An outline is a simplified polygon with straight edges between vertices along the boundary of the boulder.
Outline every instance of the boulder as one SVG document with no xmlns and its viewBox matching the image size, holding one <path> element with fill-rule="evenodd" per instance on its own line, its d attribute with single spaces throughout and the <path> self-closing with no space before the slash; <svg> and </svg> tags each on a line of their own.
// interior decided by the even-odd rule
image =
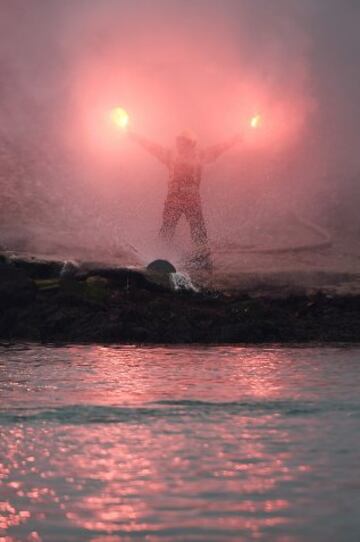
<svg viewBox="0 0 360 542">
<path fill-rule="evenodd" d="M 165 274 L 176 273 L 176 269 L 171 263 L 166 260 L 159 259 L 153 261 L 147 266 L 147 270 L 151 272 L 157 272 L 155 273 Z"/>
</svg>

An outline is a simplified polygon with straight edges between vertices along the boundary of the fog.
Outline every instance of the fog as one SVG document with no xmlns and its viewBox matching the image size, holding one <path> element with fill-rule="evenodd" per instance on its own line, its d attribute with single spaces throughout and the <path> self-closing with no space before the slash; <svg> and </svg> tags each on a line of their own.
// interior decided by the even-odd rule
<svg viewBox="0 0 360 542">
<path fill-rule="evenodd" d="M 197 134 L 200 145 L 211 145 L 241 132 L 242 142 L 204 171 L 201 192 L 211 244 L 232 241 L 244 233 L 245 223 L 260 235 L 259 228 L 271 229 L 274 219 L 285 230 L 293 210 L 327 228 L 336 236 L 360 232 L 359 206 L 360 139 L 359 118 L 360 72 L 358 67 L 360 7 L 356 0 L 272 0 L 86 0 L 0 0 L 0 174 L 1 192 L 0 243 L 46 251 L 80 247 L 113 254 L 130 244 L 137 247 L 144 261 L 157 256 L 157 237 L 167 185 L 167 170 L 108 122 L 109 111 L 118 104 L 129 112 L 132 129 L 166 146 L 172 146 L 177 133 L 188 128 Z M 176 241 L 181 248 L 188 243 L 187 225 L 181 222 Z M 253 114 L 262 114 L 262 124 L 258 130 L 251 130 L 249 122 Z"/>
</svg>

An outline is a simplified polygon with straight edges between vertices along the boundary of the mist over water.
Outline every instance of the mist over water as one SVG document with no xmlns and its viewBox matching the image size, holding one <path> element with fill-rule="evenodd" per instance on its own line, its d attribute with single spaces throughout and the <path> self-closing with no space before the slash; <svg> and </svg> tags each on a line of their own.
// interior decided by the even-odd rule
<svg viewBox="0 0 360 542">
<path fill-rule="evenodd" d="M 237 239 L 243 223 L 251 219 L 254 225 L 271 228 L 274 220 L 286 225 L 293 209 L 339 233 L 359 231 L 358 205 L 360 201 L 359 176 L 359 92 L 360 74 L 358 69 L 360 8 L 355 1 L 297 1 L 229 0 L 223 1 L 131 0 L 2 0 L 0 8 L 0 180 L 1 186 L 0 243 L 24 245 L 38 251 L 90 246 L 94 253 L 115 254 L 129 243 L 138 247 L 144 261 L 156 255 L 157 236 L 167 184 L 167 170 L 109 125 L 108 112 L 119 104 L 129 112 L 133 130 L 170 147 L 177 133 L 186 128 L 197 132 L 200 146 L 217 143 L 237 132 L 243 133 L 243 142 L 204 171 L 201 191 L 211 243 Z M 251 131 L 248 119 L 259 113 L 264 118 L 260 131 Z M 181 246 L 188 242 L 187 224 L 181 223 L 176 242 Z"/>
</svg>

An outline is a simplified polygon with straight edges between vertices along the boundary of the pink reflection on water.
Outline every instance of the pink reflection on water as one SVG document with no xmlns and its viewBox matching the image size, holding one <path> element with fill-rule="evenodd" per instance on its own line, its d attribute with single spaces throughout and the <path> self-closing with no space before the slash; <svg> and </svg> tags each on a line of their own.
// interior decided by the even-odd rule
<svg viewBox="0 0 360 542">
<path fill-rule="evenodd" d="M 52 351 L 52 361 L 48 363 L 48 352 L 44 349 L 35 350 L 34 357 L 35 366 L 24 365 L 21 375 L 9 373 L 9 378 L 14 377 L 10 385 L 3 384 L 2 397 L 4 403 L 22 407 L 53 406 L 68 404 L 129 405 L 143 404 L 164 400 L 192 399 L 218 402 L 242 400 L 275 400 L 298 396 L 299 390 L 304 383 L 304 373 L 294 372 L 291 358 L 275 349 L 262 351 L 245 348 L 197 348 L 138 348 L 134 347 L 108 348 L 96 346 L 86 347 L 73 347 Z M 324 382 L 324 375 L 319 372 L 317 386 Z"/>
<path fill-rule="evenodd" d="M 157 428 L 120 426 L 106 427 L 66 428 L 67 437 L 60 450 L 49 429 L 36 430 L 33 435 L 39 442 L 39 451 L 34 472 L 21 483 L 12 481 L 5 484 L 7 496 L 6 517 L 2 524 L 2 530 L 26 531 L 26 522 L 30 519 L 41 524 L 51 521 L 55 510 L 59 521 L 91 533 L 102 535 L 135 532 L 157 533 L 162 528 L 172 526 L 185 530 L 204 528 L 209 529 L 236 530 L 256 536 L 268 527 L 287 524 L 290 520 L 287 513 L 292 504 L 285 499 L 272 497 L 280 483 L 293 481 L 301 475 L 301 469 L 290 469 L 287 465 L 292 459 L 290 454 L 284 452 L 272 457 L 256 435 L 256 420 L 240 417 L 234 420 L 233 431 L 223 430 L 221 424 L 216 427 L 210 442 L 205 442 L 206 433 L 200 423 L 191 428 L 198 438 L 194 440 L 180 434 L 170 435 L 158 432 Z M 29 435 L 24 432 L 22 439 L 18 437 L 19 457 L 26 455 Z M 242 427 L 249 427 L 237 449 L 235 437 Z M 27 510 L 21 510 L 11 504 L 20 500 L 27 504 Z M 259 417 L 259 424 L 271 423 L 271 416 Z M 9 474 L 16 476 L 17 470 L 10 463 Z M 75 454 L 70 441 L 77 440 L 78 448 Z M 50 456 L 42 453 L 43 448 L 51 449 Z M 287 436 L 278 432 L 277 439 Z M 228 446 L 233 451 L 223 452 Z M 43 515 L 37 514 L 42 507 Z M 255 433 L 250 435 L 251 426 Z"/>
<path fill-rule="evenodd" d="M 167 356 L 166 351 L 139 351 L 135 349 L 119 350 L 95 347 L 84 350 L 75 348 L 67 350 L 67 357 L 79 359 L 76 387 L 69 390 L 58 388 L 64 400 L 71 399 L 71 404 L 150 407 L 154 403 L 165 400 L 195 399 L 205 402 L 245 401 L 244 407 L 234 411 L 223 408 L 197 411 L 181 406 L 175 416 L 166 415 L 167 404 L 161 404 L 161 410 L 166 414 L 150 419 L 140 418 L 119 423 L 69 425 L 52 423 L 18 424 L 4 434 L 0 444 L 1 457 L 0 476 L 2 483 L 0 536 L 14 535 L 23 541 L 41 535 L 41 525 L 59 523 L 71 532 L 84 532 L 87 539 L 99 542 L 126 540 L 127 533 L 145 533 L 149 540 L 157 540 L 161 529 L 175 528 L 184 533 L 203 528 L 209 531 L 237 532 L 248 537 L 260 537 L 267 529 L 287 525 L 294 521 L 291 514 L 293 503 L 278 493 L 282 483 L 294 484 L 309 473 L 311 467 L 296 460 L 293 449 L 288 446 L 292 438 L 287 429 L 282 426 L 277 412 L 246 412 L 246 401 L 269 401 L 292 394 L 270 354 L 266 361 L 263 356 L 240 357 L 239 364 L 224 362 L 220 370 L 218 358 L 209 360 L 207 350 L 190 362 L 187 350 L 175 351 L 174 359 Z M 162 376 L 169 363 L 172 367 L 164 383 Z M 70 373 L 75 368 L 66 366 Z"/>
<path fill-rule="evenodd" d="M 67 354 L 70 358 L 80 359 L 85 368 L 81 375 L 83 382 L 81 389 L 70 389 L 71 395 L 76 394 L 76 401 L 83 403 L 91 403 L 107 405 L 148 403 L 166 399 L 172 400 L 183 399 L 209 400 L 218 402 L 242 399 L 275 399 L 294 395 L 294 390 L 289 387 L 294 381 L 287 382 L 283 373 L 289 360 L 281 360 L 281 354 L 276 350 L 263 353 L 247 349 L 236 348 L 238 363 L 234 364 L 232 356 L 224 357 L 220 348 L 217 355 L 210 349 L 199 349 L 194 356 L 190 348 L 175 348 L 170 351 L 165 348 L 108 348 L 93 346 L 87 348 L 85 357 L 83 347 L 73 346 Z M 166 372 L 170 363 L 172 369 L 171 373 Z M 164 370 L 166 374 L 166 386 L 164 386 Z M 297 386 L 302 382 L 296 381 Z"/>
</svg>

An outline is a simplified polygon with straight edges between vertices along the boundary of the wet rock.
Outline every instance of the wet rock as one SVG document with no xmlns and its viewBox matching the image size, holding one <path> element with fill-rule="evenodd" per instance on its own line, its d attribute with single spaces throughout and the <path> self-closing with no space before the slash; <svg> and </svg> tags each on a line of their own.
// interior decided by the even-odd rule
<svg viewBox="0 0 360 542">
<path fill-rule="evenodd" d="M 148 329 L 142 326 L 138 326 L 134 325 L 135 326 L 131 326 L 128 330 L 128 335 L 130 339 L 136 342 L 145 342 L 149 341 L 150 335 Z"/>
<path fill-rule="evenodd" d="M 68 276 L 47 278 L 58 271 L 58 262 L 47 262 L 21 258 L 10 262 L 4 256 L 0 262 L 0 338 L 7 339 L 58 341 L 169 343 L 181 343 L 202 342 L 206 343 L 285 342 L 323 340 L 358 341 L 360 337 L 360 295 L 341 296 L 305 291 L 275 297 L 273 292 L 256 296 L 235 292 L 225 295 L 220 292 L 175 292 L 171 280 L 173 272 L 164 273 L 152 270 L 106 267 L 96 264 L 75 266 L 75 273 Z"/>
<path fill-rule="evenodd" d="M 244 336 L 244 326 L 240 324 L 229 323 L 220 327 L 217 339 L 220 342 L 230 343 L 237 342 L 241 342 L 247 340 Z"/>
<path fill-rule="evenodd" d="M 67 278 L 65 279 L 61 279 L 60 284 L 60 292 L 59 290 L 60 301 L 72 305 L 102 305 L 108 300 L 110 293 L 109 288 L 108 290 L 106 279 L 102 279 L 94 278 L 88 279 L 85 281 L 80 281 L 73 278 Z"/>
<path fill-rule="evenodd" d="M 166 260 L 158 259 L 159 260 L 155 260 L 148 265 L 147 268 L 148 271 L 153 272 L 164 274 L 176 273 L 176 269 L 171 263 Z"/>
<path fill-rule="evenodd" d="M 27 276 L 25 272 L 10 265 L 2 264 L 0 267 L 0 306 L 3 310 L 5 307 L 22 305 L 31 302 L 36 296 L 37 289 L 35 283 Z"/>
<path fill-rule="evenodd" d="M 86 272 L 86 277 L 90 277 L 95 276 L 104 278 L 108 280 L 111 287 L 130 291 L 131 290 L 135 290 L 146 286 L 146 280 L 141 271 L 132 269 L 111 267 L 107 268 L 103 268 L 94 268 Z"/>
<path fill-rule="evenodd" d="M 173 290 L 172 274 L 168 273 L 161 273 L 154 271 L 147 270 L 143 273 L 143 277 L 145 281 L 145 287 L 149 288 L 153 290 L 164 291 L 169 291 Z"/>
<path fill-rule="evenodd" d="M 145 279 L 151 284 L 165 290 L 168 290 L 184 292 L 198 292 L 199 290 L 193 285 L 189 275 L 186 273 L 177 272 L 175 267 L 169 262 L 165 260 L 155 260 L 148 265 L 144 274 Z"/>
<path fill-rule="evenodd" d="M 9 260 L 15 268 L 23 270 L 26 274 L 28 276 L 33 279 L 49 279 L 56 278 L 59 276 L 62 266 L 62 262 L 54 261 L 41 260 L 34 258 L 28 258 L 10 257 Z"/>
<path fill-rule="evenodd" d="M 60 287 L 61 283 L 60 279 L 54 278 L 56 279 L 46 279 L 36 280 L 34 281 L 37 287 L 40 291 L 51 291 L 58 290 Z"/>
<path fill-rule="evenodd" d="M 59 272 L 60 277 L 64 279 L 68 278 L 72 278 L 76 277 L 79 272 L 79 267 L 76 262 L 70 261 L 65 261 L 61 268 L 60 273 Z"/>
<path fill-rule="evenodd" d="M 85 292 L 86 286 L 84 282 L 80 282 L 73 278 L 67 278 L 61 280 L 60 285 L 60 293 L 59 291 L 60 298 L 59 300 L 61 303 L 66 302 L 70 304 L 75 304 L 79 303 L 85 299 Z"/>
<path fill-rule="evenodd" d="M 94 302 L 101 303 L 105 303 L 109 296 L 109 282 L 107 278 L 97 276 L 87 277 L 86 283 L 86 287 L 84 293 L 85 298 Z"/>
<path fill-rule="evenodd" d="M 162 273 L 146 269 L 107 268 L 99 268 L 91 270 L 87 274 L 87 276 L 98 276 L 108 279 L 110 284 L 114 288 L 122 289 L 129 292 L 143 289 L 155 292 L 164 292 L 174 290 L 171 278 L 171 274 L 167 273 Z"/>
<path fill-rule="evenodd" d="M 175 272 L 170 274 L 170 282 L 173 290 L 177 292 L 189 292 L 198 293 L 200 288 L 195 287 L 191 280 L 190 276 L 186 273 Z"/>
<path fill-rule="evenodd" d="M 104 277 L 99 277 L 101 276 L 93 275 L 95 276 L 88 277 L 86 280 L 86 284 L 89 286 L 100 287 L 104 288 L 109 286 L 109 280 Z"/>
</svg>

